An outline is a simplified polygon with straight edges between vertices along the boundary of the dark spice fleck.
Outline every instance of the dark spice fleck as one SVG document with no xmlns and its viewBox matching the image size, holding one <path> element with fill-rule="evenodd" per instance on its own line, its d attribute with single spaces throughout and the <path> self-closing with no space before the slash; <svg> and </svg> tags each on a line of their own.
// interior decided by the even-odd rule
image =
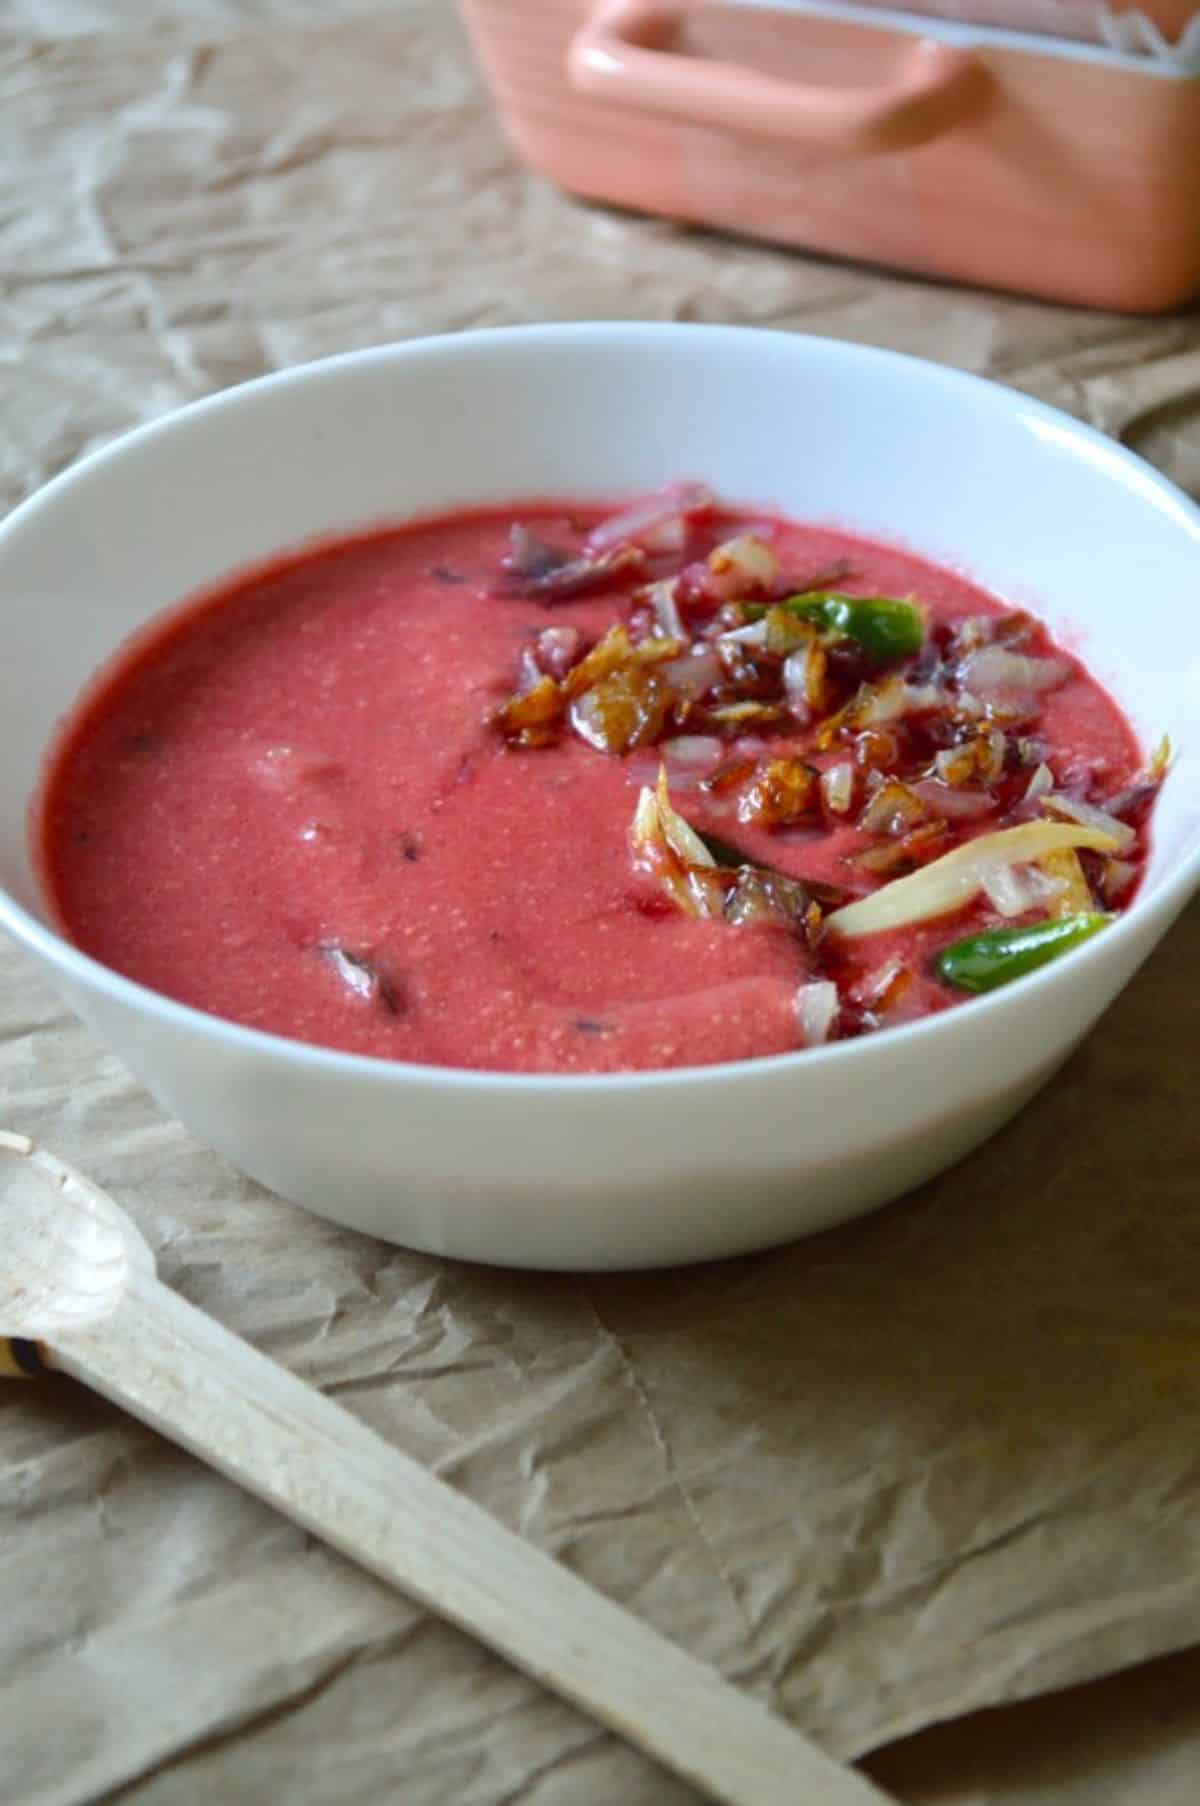
<svg viewBox="0 0 1200 1806">
<path fill-rule="evenodd" d="M 148 730 L 142 730 L 131 735 L 126 743 L 126 751 L 134 757 L 145 758 L 156 756 L 161 746 L 160 736 Z"/>
<path fill-rule="evenodd" d="M 614 1032 L 615 1025 L 600 1019 L 584 1016 L 578 1016 L 573 1021 L 573 1027 L 580 1033 L 595 1036 L 604 1036 Z"/>
<path fill-rule="evenodd" d="M 441 564 L 433 566 L 430 574 L 439 582 L 446 585 L 461 585 L 467 581 L 465 574 L 447 565 Z"/>
<path fill-rule="evenodd" d="M 416 863 L 420 858 L 423 850 L 420 838 L 416 833 L 402 831 L 396 837 L 397 844 L 404 860 L 410 863 Z"/>
</svg>

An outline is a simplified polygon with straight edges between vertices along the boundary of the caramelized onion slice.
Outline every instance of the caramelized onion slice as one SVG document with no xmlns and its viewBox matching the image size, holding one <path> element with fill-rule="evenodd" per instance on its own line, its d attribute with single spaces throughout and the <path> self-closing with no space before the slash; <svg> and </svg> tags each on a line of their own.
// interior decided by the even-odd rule
<svg viewBox="0 0 1200 1806">
<path fill-rule="evenodd" d="M 705 843 L 687 821 L 673 808 L 670 799 L 666 765 L 660 767 L 656 790 L 656 800 L 663 833 L 668 843 L 679 859 L 690 865 L 715 866 L 716 862 Z"/>
<path fill-rule="evenodd" d="M 1136 838 L 1134 829 L 1107 811 L 1058 793 L 1050 793 L 1041 797 L 1041 807 L 1045 811 L 1095 829 L 1112 837 L 1115 851 L 1125 852 L 1132 846 Z"/>
<path fill-rule="evenodd" d="M 969 819 L 990 813 L 998 808 L 996 799 L 989 791 L 976 788 L 956 787 L 945 784 L 938 779 L 924 779 L 908 785 L 909 790 L 936 815 L 952 820 Z"/>
<path fill-rule="evenodd" d="M 1169 735 L 1163 733 L 1150 758 L 1148 774 L 1153 781 L 1160 783 L 1166 775 L 1172 762 L 1173 752 Z"/>
<path fill-rule="evenodd" d="M 531 597 L 549 603 L 565 600 L 608 586 L 618 578 L 640 570 L 646 562 L 646 555 L 639 546 L 620 545 L 606 552 L 567 557 L 565 561 L 557 560 L 553 549 L 536 540 L 533 548 L 514 538 L 514 550 L 504 562 L 505 578 L 492 592 L 498 597 Z M 523 574 L 522 565 L 532 565 L 534 574 Z"/>
<path fill-rule="evenodd" d="M 1057 853 L 1045 855 L 1037 864 L 1036 870 L 1048 893 L 1047 899 L 1050 915 L 1054 917 L 1071 916 L 1094 912 L 1095 904 L 1085 873 L 1074 849 L 1065 849 Z"/>
<path fill-rule="evenodd" d="M 666 771 L 663 765 L 654 791 L 647 787 L 641 789 L 630 830 L 630 843 L 636 868 L 658 879 L 676 904 L 685 913 L 694 917 L 719 913 L 715 898 L 710 900 L 704 888 L 691 882 L 690 868 L 715 869 L 716 861 L 702 840 L 671 804 Z"/>
<path fill-rule="evenodd" d="M 704 913 L 693 887 L 689 885 L 686 866 L 677 857 L 667 837 L 656 792 L 645 785 L 640 791 L 629 835 L 634 867 L 657 880 L 680 910 L 687 915 L 695 917 Z"/>
<path fill-rule="evenodd" d="M 979 836 L 950 851 L 928 865 L 829 915 L 825 921 L 830 934 L 853 937 L 902 927 L 952 912 L 966 905 L 979 891 L 986 875 L 1000 865 L 1028 864 L 1064 849 L 1082 847 L 1110 854 L 1118 849 L 1113 835 L 1078 824 L 1037 821 Z"/>
</svg>

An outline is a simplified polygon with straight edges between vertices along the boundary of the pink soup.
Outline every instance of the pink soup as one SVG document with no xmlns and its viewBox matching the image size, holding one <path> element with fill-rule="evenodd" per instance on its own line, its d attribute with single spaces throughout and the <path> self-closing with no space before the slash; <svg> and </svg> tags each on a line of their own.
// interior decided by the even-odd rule
<svg viewBox="0 0 1200 1806">
<path fill-rule="evenodd" d="M 872 1032 L 959 1004 L 1086 938 L 1129 901 L 1139 878 L 1160 760 L 1148 766 L 1113 699 L 1036 624 L 955 575 L 901 552 L 821 528 L 730 513 L 696 485 L 678 485 L 621 512 L 542 504 L 449 515 L 282 557 L 156 623 L 103 672 L 62 729 L 36 811 L 37 853 L 55 918 L 70 940 L 108 966 L 168 996 L 244 1025 L 359 1054 L 467 1068 L 581 1073 L 736 1061 Z M 958 872 L 968 842 L 982 849 L 976 870 Z"/>
</svg>

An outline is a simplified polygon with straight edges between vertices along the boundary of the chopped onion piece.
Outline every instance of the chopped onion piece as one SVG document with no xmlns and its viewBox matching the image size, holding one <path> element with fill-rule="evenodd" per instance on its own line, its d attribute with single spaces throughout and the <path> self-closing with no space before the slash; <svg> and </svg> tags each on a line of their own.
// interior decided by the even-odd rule
<svg viewBox="0 0 1200 1806">
<path fill-rule="evenodd" d="M 725 750 L 724 743 L 714 735 L 676 735 L 663 744 L 662 751 L 664 759 L 672 766 L 697 767 L 714 763 L 721 758 Z"/>
<path fill-rule="evenodd" d="M 586 541 L 586 553 L 593 557 L 630 542 L 642 543 L 659 534 L 672 521 L 709 509 L 715 500 L 711 491 L 703 484 L 683 482 L 667 485 L 650 496 L 641 498 L 593 528 Z"/>
<path fill-rule="evenodd" d="M 836 985 L 828 979 L 802 984 L 795 993 L 794 1004 L 797 1023 L 803 1046 L 814 1047 L 826 1042 L 835 1025 L 839 1013 L 840 1001 Z"/>
<path fill-rule="evenodd" d="M 844 815 L 852 809 L 854 788 L 854 767 L 848 762 L 841 762 L 826 769 L 821 775 L 820 786 L 823 803 L 830 813 Z"/>
<path fill-rule="evenodd" d="M 1011 865 L 1000 865 L 983 873 L 981 888 L 991 906 L 1004 918 L 1014 918 L 1036 907 L 1040 899 L 1040 887 L 1035 887 L 1021 870 Z"/>
<path fill-rule="evenodd" d="M 1117 850 L 1113 835 L 1079 824 L 1036 821 L 976 837 L 915 872 L 886 884 L 870 895 L 833 912 L 827 919 L 829 932 L 844 936 L 857 936 L 897 928 L 950 913 L 966 905 L 979 890 L 986 875 L 1000 865 L 1029 863 L 1066 847 L 1084 847 L 1105 853 Z"/>
<path fill-rule="evenodd" d="M 779 574 L 779 562 L 774 552 L 766 542 L 750 534 L 743 534 L 721 543 L 708 555 L 709 570 L 718 578 L 736 578 L 743 589 L 732 589 L 731 594 L 743 593 L 747 590 L 763 592 L 771 589 Z"/>
<path fill-rule="evenodd" d="M 663 665 L 663 675 L 678 696 L 697 701 L 722 680 L 723 670 L 719 656 L 714 650 L 685 654 Z"/>
<path fill-rule="evenodd" d="M 996 807 L 996 800 L 988 791 L 948 785 L 937 779 L 924 779 L 910 786 L 911 791 L 934 813 L 948 820 L 971 819 L 988 813 Z"/>
<path fill-rule="evenodd" d="M 652 610 L 658 628 L 661 634 L 683 640 L 687 640 L 687 632 L 680 614 L 676 598 L 676 587 L 674 581 L 663 580 L 651 584 L 637 599 L 645 602 Z"/>
<path fill-rule="evenodd" d="M 561 681 L 579 657 L 582 638 L 580 631 L 574 626 L 553 626 L 545 629 L 538 635 L 534 656 L 539 671 Z"/>
<path fill-rule="evenodd" d="M 720 642 L 748 646 L 752 648 L 762 648 L 766 645 L 769 629 L 766 617 L 741 627 L 724 631 L 717 637 Z"/>
<path fill-rule="evenodd" d="M 1051 793 L 1054 786 L 1054 776 L 1049 766 L 1044 761 L 1039 763 L 1032 776 L 1022 799 L 1026 802 L 1032 802 Z"/>
<path fill-rule="evenodd" d="M 1132 846 L 1136 838 L 1135 830 L 1107 811 L 1058 793 L 1052 793 L 1042 797 L 1042 809 L 1097 830 L 1112 837 L 1114 851 L 1124 852 Z"/>
<path fill-rule="evenodd" d="M 984 695 L 997 690 L 1018 690 L 1038 693 L 1060 687 L 1072 674 L 1073 666 L 1064 658 L 1032 658 L 997 644 L 989 644 L 969 653 L 958 666 L 957 677 L 964 688 Z"/>
<path fill-rule="evenodd" d="M 520 578 L 541 578 L 571 562 L 572 554 L 551 545 L 525 525 L 517 522 L 510 529 L 510 549 L 501 562 L 505 570 Z"/>
<path fill-rule="evenodd" d="M 791 714 L 801 726 L 806 725 L 823 694 L 825 681 L 825 655 L 814 638 L 789 653 L 782 666 L 782 683 Z"/>
<path fill-rule="evenodd" d="M 983 707 L 984 718 L 991 722 L 1002 724 L 1005 728 L 1014 729 L 1033 725 L 1039 721 L 1042 713 L 1042 704 L 1040 694 L 1029 690 L 998 690 L 987 694 Z"/>
</svg>

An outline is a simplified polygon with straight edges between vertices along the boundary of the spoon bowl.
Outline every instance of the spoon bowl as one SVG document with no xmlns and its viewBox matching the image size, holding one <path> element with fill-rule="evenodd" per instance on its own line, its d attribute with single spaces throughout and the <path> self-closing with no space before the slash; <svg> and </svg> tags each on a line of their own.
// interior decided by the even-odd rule
<svg viewBox="0 0 1200 1806">
<path fill-rule="evenodd" d="M 103 1321 L 117 1310 L 132 1270 L 153 1275 L 154 1261 L 150 1250 L 126 1214 L 107 1195 L 78 1172 L 24 1136 L 0 1131 L 0 1336 L 35 1342 Z"/>
</svg>

